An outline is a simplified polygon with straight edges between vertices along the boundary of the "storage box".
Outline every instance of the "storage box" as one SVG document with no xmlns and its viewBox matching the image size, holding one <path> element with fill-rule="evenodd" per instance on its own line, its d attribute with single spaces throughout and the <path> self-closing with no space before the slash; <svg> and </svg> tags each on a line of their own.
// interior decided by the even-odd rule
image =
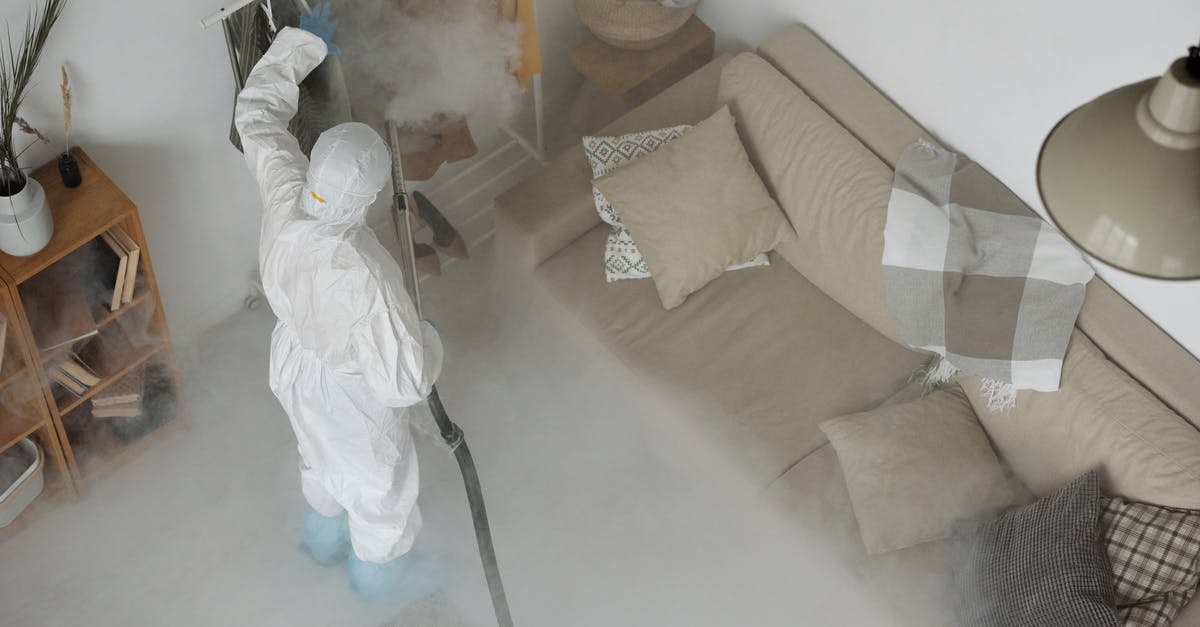
<svg viewBox="0 0 1200 627">
<path fill-rule="evenodd" d="M 0 454 L 12 456 L 19 455 L 32 459 L 25 470 L 13 481 L 9 484 L 0 483 L 0 528 L 10 524 L 42 493 L 44 485 L 43 471 L 44 459 L 40 449 L 30 438 L 25 438 L 10 449 Z"/>
</svg>

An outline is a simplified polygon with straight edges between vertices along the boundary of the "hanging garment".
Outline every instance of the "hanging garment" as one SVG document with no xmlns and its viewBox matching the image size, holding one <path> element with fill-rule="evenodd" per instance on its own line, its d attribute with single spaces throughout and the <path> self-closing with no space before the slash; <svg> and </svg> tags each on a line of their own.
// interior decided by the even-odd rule
<svg viewBox="0 0 1200 627">
<path fill-rule="evenodd" d="M 520 66 L 513 72 L 523 88 L 528 90 L 531 76 L 543 73 L 543 66 L 536 17 L 533 0 L 506 0 L 502 5 L 501 11 L 503 16 L 510 21 L 518 23 L 521 27 L 520 44 Z"/>
</svg>

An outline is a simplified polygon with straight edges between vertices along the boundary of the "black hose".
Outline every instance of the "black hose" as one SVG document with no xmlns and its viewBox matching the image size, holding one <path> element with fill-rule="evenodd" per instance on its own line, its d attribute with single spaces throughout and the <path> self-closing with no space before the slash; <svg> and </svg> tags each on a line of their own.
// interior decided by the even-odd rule
<svg viewBox="0 0 1200 627">
<path fill-rule="evenodd" d="M 485 506 L 476 468 L 461 428 L 450 419 L 440 398 L 437 388 L 433 386 L 427 402 L 442 437 L 454 453 L 463 477 L 482 563 L 499 627 L 512 627 L 513 624 L 496 557 Z M 405 288 L 414 303 L 419 316 L 423 316 L 419 285 L 416 272 L 415 243 L 412 237 L 412 225 L 409 218 L 409 206 L 401 156 L 399 127 L 394 121 L 388 121 L 385 128 L 392 155 L 393 215 L 397 238 L 403 250 L 399 260 L 405 281 Z M 427 215 L 440 214 L 430 203 L 431 210 Z"/>
<path fill-rule="evenodd" d="M 496 557 L 480 483 L 474 462 L 466 442 L 462 429 L 449 418 L 435 385 L 427 401 L 434 418 L 443 438 L 453 451 L 462 474 L 470 508 L 478 546 L 497 621 L 500 627 L 512 627 L 513 624 Z"/>
</svg>

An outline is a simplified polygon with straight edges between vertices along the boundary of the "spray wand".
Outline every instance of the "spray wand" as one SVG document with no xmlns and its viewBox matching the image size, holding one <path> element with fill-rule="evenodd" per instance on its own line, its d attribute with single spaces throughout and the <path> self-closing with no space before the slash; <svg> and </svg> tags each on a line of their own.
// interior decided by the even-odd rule
<svg viewBox="0 0 1200 627">
<path fill-rule="evenodd" d="M 436 385 L 433 385 L 427 402 L 443 439 L 453 452 L 463 477 L 481 559 L 499 627 L 512 627 L 513 624 L 496 557 L 485 506 L 476 468 L 461 428 L 450 419 L 442 403 Z M 419 316 L 423 317 L 419 284 L 417 277 L 413 236 L 408 197 L 401 159 L 399 126 L 388 120 L 386 131 L 392 155 L 393 202 L 394 222 L 400 247 L 400 262 L 405 280 L 405 286 L 415 305 Z"/>
</svg>

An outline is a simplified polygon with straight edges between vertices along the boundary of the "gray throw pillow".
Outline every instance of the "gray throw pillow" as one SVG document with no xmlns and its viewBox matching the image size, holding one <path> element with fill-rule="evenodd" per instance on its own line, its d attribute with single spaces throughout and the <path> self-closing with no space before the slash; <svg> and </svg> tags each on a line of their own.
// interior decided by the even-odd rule
<svg viewBox="0 0 1200 627">
<path fill-rule="evenodd" d="M 1025 506 L 1011 509 L 993 518 L 962 523 L 960 530 L 963 540 L 955 573 L 956 609 L 960 625 L 991 627 L 1061 625 L 1118 626 L 1114 600 L 1113 577 L 1102 541 L 1101 517 L 1102 505 L 1098 477 L 1093 470 L 1072 481 L 1057 493 Z"/>
</svg>

